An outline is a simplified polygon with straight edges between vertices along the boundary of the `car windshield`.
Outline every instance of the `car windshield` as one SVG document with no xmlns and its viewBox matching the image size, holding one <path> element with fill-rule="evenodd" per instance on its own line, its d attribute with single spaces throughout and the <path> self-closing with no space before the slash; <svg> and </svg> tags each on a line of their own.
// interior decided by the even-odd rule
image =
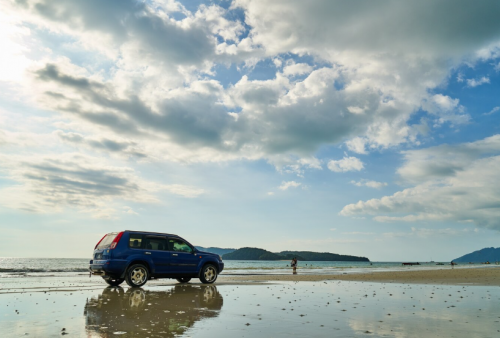
<svg viewBox="0 0 500 338">
<path fill-rule="evenodd" d="M 118 233 L 110 233 L 106 235 L 99 244 L 96 249 L 101 249 L 108 248 Z"/>
</svg>

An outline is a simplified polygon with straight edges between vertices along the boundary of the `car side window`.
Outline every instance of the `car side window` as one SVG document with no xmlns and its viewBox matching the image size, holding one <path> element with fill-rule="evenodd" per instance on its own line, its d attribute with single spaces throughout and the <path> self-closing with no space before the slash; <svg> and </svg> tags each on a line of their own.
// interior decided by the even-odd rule
<svg viewBox="0 0 500 338">
<path fill-rule="evenodd" d="M 169 241 L 169 249 L 172 251 L 182 252 L 189 253 L 193 253 L 193 249 L 187 244 L 183 241 L 178 239 L 172 238 L 170 238 Z"/>
<path fill-rule="evenodd" d="M 145 244 L 144 249 L 151 250 L 166 250 L 168 249 L 167 245 L 167 241 L 166 238 L 158 237 L 146 237 L 145 240 Z"/>
<path fill-rule="evenodd" d="M 140 249 L 142 244 L 143 239 L 143 235 L 139 234 L 130 234 L 129 243 L 129 247 L 135 249 Z"/>
</svg>

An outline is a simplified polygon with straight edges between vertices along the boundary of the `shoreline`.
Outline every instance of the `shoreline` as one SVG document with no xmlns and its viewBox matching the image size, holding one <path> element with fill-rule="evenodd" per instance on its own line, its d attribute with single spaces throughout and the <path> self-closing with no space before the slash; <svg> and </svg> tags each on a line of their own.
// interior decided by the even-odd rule
<svg viewBox="0 0 500 338">
<path fill-rule="evenodd" d="M 300 271 L 295 275 L 291 274 L 287 275 L 282 274 L 278 275 L 219 275 L 219 281 L 226 282 L 268 282 L 291 281 L 330 281 L 335 280 L 342 281 L 367 282 L 410 284 L 456 285 L 500 286 L 500 268 L 491 267 L 487 268 L 483 267 L 462 267 L 464 268 L 442 269 L 412 270 L 355 272 L 339 274 L 305 274 L 301 275 Z"/>
<path fill-rule="evenodd" d="M 286 274 L 283 270 L 278 273 L 240 273 L 226 270 L 220 275 L 215 285 L 232 283 L 237 284 L 259 284 L 267 282 L 292 282 L 343 281 L 411 284 L 460 285 L 500 286 L 500 266 L 462 266 L 453 268 L 447 267 L 434 268 L 418 267 L 399 269 L 385 269 L 381 271 L 360 269 L 349 269 L 332 272 L 316 273 L 304 267 L 298 269 L 297 274 L 293 275 L 291 269 Z M 13 280 L 24 281 L 29 284 L 36 279 L 64 279 L 74 277 L 88 282 L 97 283 L 101 282 L 99 277 L 88 278 L 88 273 L 66 273 L 16 273 L 0 276 L 0 289 L 10 284 Z M 176 283 L 171 279 L 152 280 L 147 284 L 168 283 Z M 193 278 L 190 284 L 199 284 L 199 279 Z"/>
</svg>

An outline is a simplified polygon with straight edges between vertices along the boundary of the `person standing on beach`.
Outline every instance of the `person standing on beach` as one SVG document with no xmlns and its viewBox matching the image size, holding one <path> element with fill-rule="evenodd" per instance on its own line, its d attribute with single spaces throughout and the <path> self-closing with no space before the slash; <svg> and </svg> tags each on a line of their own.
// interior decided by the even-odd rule
<svg viewBox="0 0 500 338">
<path fill-rule="evenodd" d="M 293 269 L 293 274 L 294 274 L 298 273 L 296 271 L 297 263 L 297 259 L 294 257 L 291 262 L 291 266 Z"/>
<path fill-rule="evenodd" d="M 455 261 L 451 261 L 451 263 L 450 263 L 453 270 L 455 264 L 457 264 L 453 262 Z"/>
</svg>

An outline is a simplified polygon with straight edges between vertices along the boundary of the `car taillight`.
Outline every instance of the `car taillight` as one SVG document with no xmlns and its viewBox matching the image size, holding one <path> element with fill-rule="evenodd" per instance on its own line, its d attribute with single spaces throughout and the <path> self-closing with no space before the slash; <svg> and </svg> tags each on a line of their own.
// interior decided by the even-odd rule
<svg viewBox="0 0 500 338">
<path fill-rule="evenodd" d="M 121 238 L 123 234 L 123 232 L 120 232 L 114 239 L 111 244 L 110 247 L 110 249 L 114 249 L 117 245 Z"/>
<path fill-rule="evenodd" d="M 102 241 L 107 235 L 108 234 L 104 235 L 101 239 L 96 245 L 94 249 L 95 250 Z"/>
</svg>

